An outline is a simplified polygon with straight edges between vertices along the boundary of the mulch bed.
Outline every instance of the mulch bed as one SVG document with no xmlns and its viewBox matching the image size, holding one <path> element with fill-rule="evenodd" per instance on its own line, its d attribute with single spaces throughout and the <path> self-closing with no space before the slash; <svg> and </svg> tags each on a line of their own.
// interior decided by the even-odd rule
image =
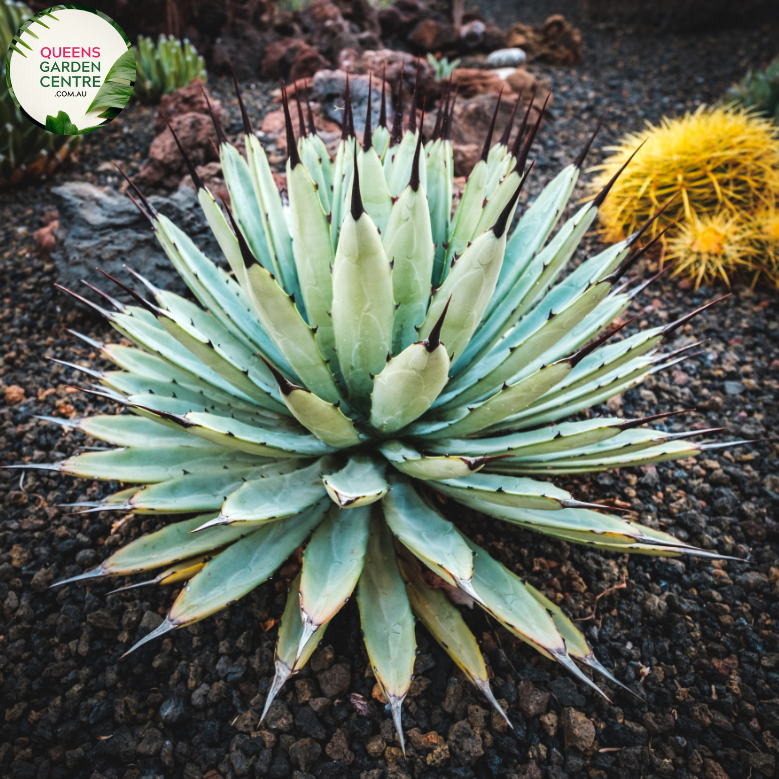
<svg viewBox="0 0 779 779">
<path fill-rule="evenodd" d="M 779 342 L 775 292 L 738 288 L 733 296 L 677 332 L 669 350 L 706 338 L 703 354 L 624 394 L 620 413 L 630 417 L 695 406 L 697 410 L 667 423 L 672 430 L 723 426 L 719 440 L 770 439 L 712 453 L 698 460 L 557 480 L 583 500 L 617 499 L 637 510 L 640 521 L 745 562 L 619 556 L 596 553 L 446 508 L 474 540 L 530 581 L 553 594 L 581 625 L 600 659 L 635 695 L 605 683 L 610 703 L 511 637 L 478 610 L 465 614 L 491 663 L 494 693 L 508 705 L 514 731 L 504 725 L 421 627 L 416 681 L 403 715 L 409 756 L 404 764 L 388 712 L 374 699 L 355 603 L 345 606 L 308 668 L 286 686 L 260 730 L 256 725 L 273 672 L 274 625 L 281 614 L 293 566 L 226 611 L 121 658 L 124 652 L 159 623 L 174 598 L 174 588 L 146 588 L 108 595 L 116 584 L 100 582 L 49 589 L 51 582 L 88 570 L 114 549 L 158 525 L 146 516 L 69 515 L 57 505 L 107 495 L 117 486 L 31 471 L 0 471 L 0 592 L 4 621 L 0 626 L 0 775 L 20 779 L 180 777 L 403 777 L 605 779 L 641 776 L 722 778 L 773 776 L 779 726 L 779 592 L 776 443 Z M 52 182 L 0 195 L 2 306 L 0 380 L 14 402 L 0 409 L 1 462 L 51 462 L 74 453 L 87 439 L 38 422 L 36 415 L 82 416 L 108 407 L 70 388 L 73 374 L 48 358 L 102 364 L 94 352 L 67 332 L 71 328 L 96 339 L 112 338 L 110 329 L 55 291 L 56 267 L 36 257 L 32 237 L 52 203 L 50 188 L 68 177 L 119 185 L 109 160 L 137 169 L 153 136 L 154 111 L 133 106 L 106 130 L 86 137 L 80 162 Z M 624 131 L 716 98 L 762 53 L 779 49 L 776 30 L 732 31 L 698 36 L 651 38 L 584 28 L 585 62 L 574 71 L 533 66 L 555 89 L 555 117 L 538 142 L 533 192 L 575 154 L 606 106 L 612 109 L 607 127 L 595 145 L 593 161 Z M 633 307 L 641 328 L 668 323 L 722 291 L 685 292 L 666 279 L 650 286 Z M 227 82 L 215 79 L 209 85 L 224 104 L 228 134 L 240 132 L 240 119 Z M 269 105 L 269 87 L 245 85 L 250 111 L 259 118 Z"/>
</svg>

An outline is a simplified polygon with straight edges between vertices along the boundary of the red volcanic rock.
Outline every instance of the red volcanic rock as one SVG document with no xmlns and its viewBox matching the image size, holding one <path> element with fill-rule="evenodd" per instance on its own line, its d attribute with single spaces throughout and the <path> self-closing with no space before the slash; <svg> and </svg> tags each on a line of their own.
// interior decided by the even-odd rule
<svg viewBox="0 0 779 779">
<path fill-rule="evenodd" d="M 553 65 L 574 66 L 580 63 L 582 58 L 582 45 L 580 32 L 566 21 L 564 17 L 558 14 L 549 17 L 541 27 L 533 27 L 515 23 L 510 29 L 506 41 L 506 46 L 522 48 L 528 56 L 528 61 L 537 60 Z"/>
<path fill-rule="evenodd" d="M 456 44 L 458 36 L 457 31 L 453 25 L 430 18 L 420 21 L 408 36 L 408 41 L 414 48 L 427 52 L 439 51 Z"/>
<path fill-rule="evenodd" d="M 230 205 L 229 193 L 222 175 L 222 170 L 221 163 L 214 161 L 198 167 L 196 169 L 198 176 L 202 182 L 211 192 L 214 196 L 218 195 Z M 179 188 L 185 186 L 197 191 L 190 175 L 184 176 L 179 184 Z"/>
<path fill-rule="evenodd" d="M 142 186 L 155 186 L 176 187 L 187 171 L 185 162 L 169 129 L 167 128 L 155 138 L 151 144 L 148 157 L 136 176 L 135 181 Z M 192 112 L 170 118 L 171 125 L 176 133 L 182 146 L 195 166 L 203 165 L 208 162 L 217 160 L 217 154 L 211 142 L 214 135 L 214 129 L 210 117 L 203 114 Z"/>
<path fill-rule="evenodd" d="M 505 88 L 504 80 L 493 70 L 458 68 L 452 74 L 452 80 L 458 89 L 458 96 L 465 99 L 486 93 L 500 93 L 501 87 Z"/>
<path fill-rule="evenodd" d="M 331 62 L 336 62 L 340 51 L 345 48 L 361 49 L 358 33 L 343 16 L 337 4 L 331 0 L 311 0 L 300 13 L 301 24 L 305 33 L 309 36 L 311 45 Z"/>
<path fill-rule="evenodd" d="M 56 239 L 54 232 L 59 226 L 59 220 L 55 218 L 39 229 L 34 234 L 34 239 L 37 252 L 40 257 L 47 260 L 56 246 Z"/>
<path fill-rule="evenodd" d="M 313 76 L 317 71 L 329 67 L 328 61 L 314 48 L 300 39 L 284 38 L 268 47 L 262 65 L 262 77 L 267 80 L 275 81 L 282 78 L 288 81 L 292 81 Z"/>
<path fill-rule="evenodd" d="M 373 72 L 375 77 L 386 73 L 385 78 L 394 96 L 397 92 L 400 80 L 400 74 L 402 69 L 406 106 L 417 82 L 417 64 L 419 68 L 418 105 L 421 107 L 421 101 L 426 98 L 429 107 L 441 93 L 441 85 L 436 79 L 432 69 L 428 62 L 424 58 L 419 59 L 403 52 L 386 49 L 382 49 L 374 51 L 367 51 L 363 53 L 355 72 L 364 73 Z"/>
<path fill-rule="evenodd" d="M 212 54 L 212 68 L 215 72 L 227 75 L 231 73 L 231 66 L 240 80 L 254 79 L 259 76 L 267 48 L 280 39 L 281 35 L 273 29 L 263 28 L 262 32 L 250 26 L 245 25 L 242 29 L 222 33 L 213 47 Z M 290 31 L 285 30 L 285 35 L 290 35 Z"/>
<path fill-rule="evenodd" d="M 186 86 L 178 89 L 171 93 L 162 96 L 158 110 L 158 116 L 155 123 L 155 129 L 157 133 L 163 132 L 167 126 L 164 120 L 163 115 L 170 119 L 174 117 L 189 113 L 195 113 L 209 115 L 208 106 L 203 91 L 204 83 L 196 77 Z M 221 103 L 209 94 L 208 98 L 215 115 L 220 119 L 223 112 Z"/>
<path fill-rule="evenodd" d="M 453 153 L 454 175 L 456 177 L 462 176 L 467 177 L 471 172 L 479 159 L 482 147 L 474 143 L 469 144 L 453 144 Z"/>
</svg>

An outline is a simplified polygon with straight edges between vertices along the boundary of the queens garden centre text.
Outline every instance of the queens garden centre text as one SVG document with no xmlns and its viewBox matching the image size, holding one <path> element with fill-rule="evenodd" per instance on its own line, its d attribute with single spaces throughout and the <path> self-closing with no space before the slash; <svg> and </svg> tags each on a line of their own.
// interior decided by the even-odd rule
<svg viewBox="0 0 779 779">
<path fill-rule="evenodd" d="M 42 86 L 59 88 L 64 86 L 83 87 L 101 87 L 100 62 L 82 58 L 100 57 L 100 47 L 44 47 L 40 52 L 46 61 L 40 63 L 40 70 L 45 74 L 41 76 L 40 82 Z"/>
</svg>

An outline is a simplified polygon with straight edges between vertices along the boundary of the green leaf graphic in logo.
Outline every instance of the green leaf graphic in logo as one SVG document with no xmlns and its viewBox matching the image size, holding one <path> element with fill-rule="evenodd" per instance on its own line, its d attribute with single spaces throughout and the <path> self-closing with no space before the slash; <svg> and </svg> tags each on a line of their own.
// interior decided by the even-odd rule
<svg viewBox="0 0 779 779">
<path fill-rule="evenodd" d="M 79 134 L 79 129 L 70 119 L 69 115 L 63 111 L 59 111 L 56 117 L 52 117 L 51 115 L 47 115 L 45 128 L 47 131 L 63 135 L 75 135 Z"/>
<path fill-rule="evenodd" d="M 50 132 L 62 135 L 79 135 L 89 133 L 98 129 L 103 125 L 97 125 L 85 128 L 80 130 L 70 119 L 69 115 L 61 110 L 55 118 L 47 114 L 46 123 L 46 130 Z"/>
<path fill-rule="evenodd" d="M 87 114 L 98 108 L 124 108 L 132 95 L 136 76 L 136 63 L 133 51 L 131 47 L 114 62 L 96 96 L 88 108 Z"/>
<path fill-rule="evenodd" d="M 100 115 L 99 113 L 99 118 L 111 120 L 115 118 L 120 114 L 122 109 L 114 107 L 109 107 L 104 110 Z M 98 126 L 103 126 L 102 124 Z"/>
</svg>

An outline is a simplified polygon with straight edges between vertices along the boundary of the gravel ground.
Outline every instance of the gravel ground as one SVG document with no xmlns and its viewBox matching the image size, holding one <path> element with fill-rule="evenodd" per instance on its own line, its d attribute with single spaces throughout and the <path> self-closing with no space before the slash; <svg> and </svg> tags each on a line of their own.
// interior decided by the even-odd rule
<svg viewBox="0 0 779 779">
<path fill-rule="evenodd" d="M 585 500 L 620 500 L 636 510 L 642 522 L 748 562 L 656 559 L 594 553 L 444 507 L 474 540 L 563 605 L 583 628 L 599 657 L 635 694 L 605 683 L 608 702 L 505 633 L 478 610 L 465 614 L 491 663 L 494 693 L 507 704 L 514 731 L 507 729 L 421 627 L 417 675 L 404 715 L 409 759 L 404 763 L 388 715 L 380 704 L 362 705 L 373 693 L 355 603 L 344 607 L 307 670 L 286 686 L 261 729 L 255 729 L 272 673 L 275 628 L 296 564 L 290 562 L 276 579 L 216 616 L 144 647 L 124 660 L 121 654 L 159 623 L 176 594 L 173 587 L 110 594 L 108 583 L 48 589 L 50 582 L 85 571 L 128 540 L 157 527 L 149 517 L 69 516 L 57 505 L 103 496 L 117 487 L 34 472 L 0 472 L 0 592 L 4 621 L 0 626 L 0 775 L 20 779 L 139 779 L 143 777 L 363 777 L 608 779 L 639 776 L 715 778 L 773 776 L 779 731 L 779 593 L 776 444 L 771 441 L 735 447 L 693 461 L 557 481 Z M 749 66 L 779 50 L 776 30 L 737 30 L 715 35 L 637 39 L 628 33 L 584 29 L 585 63 L 574 71 L 535 67 L 555 88 L 555 121 L 540 139 L 534 189 L 571 158 L 607 105 L 612 114 L 592 156 L 625 131 L 716 97 Z M 79 416 L 106 408 L 67 386 L 72 376 L 48 357 L 99 364 L 96 354 L 69 335 L 68 327 L 97 338 L 106 338 L 106 324 L 71 306 L 53 289 L 55 266 L 35 258 L 32 234 L 51 205 L 49 190 L 56 182 L 0 195 L 2 306 L 0 381 L 17 401 L 0 409 L 0 450 L 6 463 L 55 461 L 92 442 L 36 421 L 35 415 Z M 639 416 L 695 406 L 699 410 L 668 422 L 670 429 L 722 427 L 721 440 L 770 437 L 777 422 L 779 339 L 774 294 L 742 290 L 676 333 L 671 349 L 708 337 L 704 354 L 624 395 L 620 414 Z M 85 137 L 83 161 L 60 176 L 116 185 L 116 176 L 103 164 L 115 158 L 131 169 L 143 159 L 151 137 L 152 111 L 134 106 L 102 133 Z M 714 297 L 720 290 L 681 291 L 670 281 L 657 281 L 635 304 L 641 328 L 666 323 Z M 211 84 L 228 111 L 228 131 L 239 132 L 237 111 L 224 81 Z M 254 112 L 265 110 L 268 89 L 246 90 Z"/>
</svg>

